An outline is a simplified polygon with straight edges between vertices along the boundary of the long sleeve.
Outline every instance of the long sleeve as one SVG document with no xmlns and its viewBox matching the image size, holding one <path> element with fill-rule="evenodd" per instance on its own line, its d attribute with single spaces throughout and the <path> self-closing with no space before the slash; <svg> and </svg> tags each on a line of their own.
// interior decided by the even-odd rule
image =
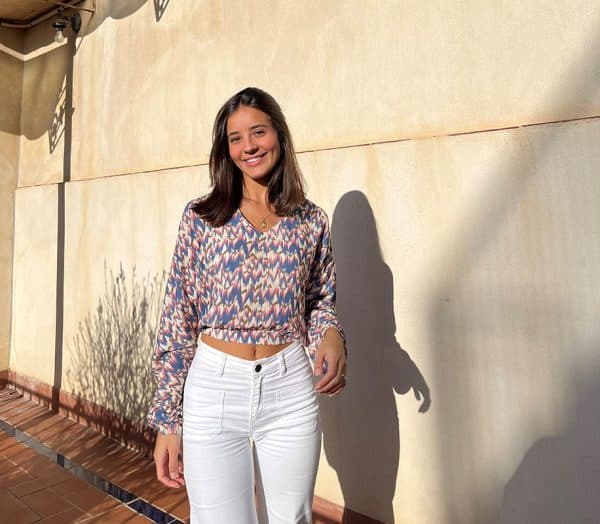
<svg viewBox="0 0 600 524">
<path fill-rule="evenodd" d="M 310 269 L 305 295 L 305 317 L 307 346 L 310 356 L 314 360 L 316 350 L 320 345 L 328 328 L 334 328 L 339 331 L 344 343 L 344 351 L 347 352 L 345 334 L 337 316 L 335 308 L 336 296 L 336 280 L 334 259 L 332 250 L 329 223 L 326 215 L 320 208 L 317 216 L 320 233 L 315 256 Z"/>
<path fill-rule="evenodd" d="M 194 223 L 194 213 L 189 202 L 185 209 L 180 223 L 173 257 L 165 291 L 165 295 L 158 327 L 152 363 L 153 374 L 157 384 L 156 391 L 146 418 L 148 424 L 164 434 L 181 434 L 183 388 L 186 376 L 195 353 L 198 335 L 198 319 L 197 264 L 193 263 L 197 256 L 197 244 Z"/>
</svg>

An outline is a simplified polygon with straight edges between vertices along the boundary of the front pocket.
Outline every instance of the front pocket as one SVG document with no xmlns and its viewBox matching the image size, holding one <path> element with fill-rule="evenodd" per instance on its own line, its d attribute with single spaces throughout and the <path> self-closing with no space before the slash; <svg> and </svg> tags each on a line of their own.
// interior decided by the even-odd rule
<svg viewBox="0 0 600 524">
<path fill-rule="evenodd" d="M 200 386 L 188 381 L 184 389 L 183 408 L 183 431 L 186 436 L 196 439 L 204 438 L 209 439 L 214 438 L 222 432 L 223 428 L 223 419 L 225 392 Z"/>
<path fill-rule="evenodd" d="M 277 412 L 279 421 L 285 423 L 294 424 L 305 419 L 307 417 L 311 418 L 318 414 L 318 403 L 317 396 L 311 373 L 307 377 L 296 383 L 284 386 L 278 389 L 276 393 Z"/>
</svg>

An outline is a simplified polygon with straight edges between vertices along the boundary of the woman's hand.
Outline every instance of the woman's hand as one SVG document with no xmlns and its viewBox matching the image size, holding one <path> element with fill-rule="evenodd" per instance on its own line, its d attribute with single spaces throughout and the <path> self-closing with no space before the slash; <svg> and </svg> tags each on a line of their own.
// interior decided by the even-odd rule
<svg viewBox="0 0 600 524">
<path fill-rule="evenodd" d="M 176 434 L 166 435 L 158 433 L 156 440 L 153 456 L 155 462 L 157 478 L 160 482 L 169 487 L 178 488 L 184 486 L 183 467 L 180 457 L 181 441 L 181 436 Z"/>
<path fill-rule="evenodd" d="M 315 388 L 318 393 L 326 393 L 331 396 L 338 395 L 346 385 L 346 358 L 344 352 L 344 347 L 343 340 L 339 332 L 334 328 L 329 328 L 326 332 L 325 336 L 321 344 L 316 350 L 315 371 L 315 376 L 323 375 L 324 371 L 324 362 L 327 366 L 327 372 L 316 385 Z"/>
</svg>

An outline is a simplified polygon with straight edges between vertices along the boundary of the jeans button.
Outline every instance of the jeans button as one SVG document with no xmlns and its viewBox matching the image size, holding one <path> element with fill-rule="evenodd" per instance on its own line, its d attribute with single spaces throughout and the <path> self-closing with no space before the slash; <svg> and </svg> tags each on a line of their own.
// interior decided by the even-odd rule
<svg viewBox="0 0 600 524">
<path fill-rule="evenodd" d="M 257 364 L 255 367 L 255 371 L 257 372 L 261 372 L 260 371 L 262 368 L 261 364 Z"/>
</svg>

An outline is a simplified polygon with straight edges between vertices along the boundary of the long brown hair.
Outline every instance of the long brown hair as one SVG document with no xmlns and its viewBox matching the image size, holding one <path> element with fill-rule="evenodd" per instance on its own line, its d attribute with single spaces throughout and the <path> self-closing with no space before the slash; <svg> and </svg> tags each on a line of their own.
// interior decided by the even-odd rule
<svg viewBox="0 0 600 524">
<path fill-rule="evenodd" d="M 305 200 L 304 187 L 304 180 L 296 159 L 291 135 L 281 108 L 272 96 L 259 88 L 247 87 L 230 98 L 221 108 L 216 117 L 213 128 L 212 145 L 209 162 L 209 169 L 212 188 L 211 192 L 195 204 L 192 209 L 213 226 L 218 227 L 226 223 L 239 207 L 242 199 L 243 181 L 243 174 L 230 158 L 227 134 L 227 122 L 230 115 L 242 105 L 258 109 L 267 115 L 277 133 L 281 151 L 279 160 L 273 169 L 268 184 L 268 202 L 275 207 L 275 213 L 281 216 L 290 215 L 296 207 Z"/>
</svg>

